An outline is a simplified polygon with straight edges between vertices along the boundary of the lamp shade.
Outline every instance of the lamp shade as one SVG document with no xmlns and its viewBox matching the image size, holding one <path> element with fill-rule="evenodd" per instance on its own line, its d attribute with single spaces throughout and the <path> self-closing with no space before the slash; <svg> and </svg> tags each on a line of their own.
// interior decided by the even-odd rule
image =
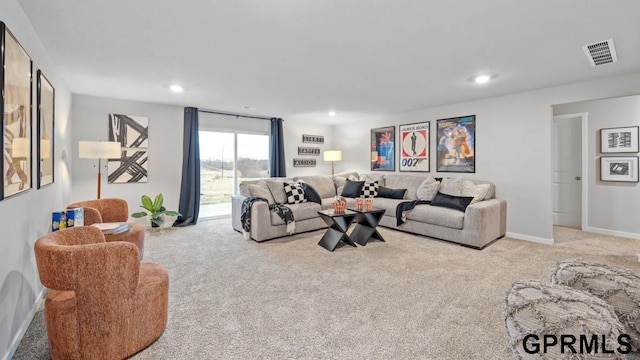
<svg viewBox="0 0 640 360">
<path fill-rule="evenodd" d="M 41 159 L 47 159 L 51 158 L 51 140 L 45 139 L 41 139 L 43 140 L 40 140 L 41 147 L 40 152 Z"/>
<path fill-rule="evenodd" d="M 341 161 L 342 157 L 342 155 L 341 151 L 337 150 L 327 150 L 329 151 L 324 151 L 323 156 L 324 161 Z"/>
<path fill-rule="evenodd" d="M 28 138 L 19 138 L 17 137 L 12 140 L 11 156 L 14 158 L 26 158 L 30 156 L 30 143 Z"/>
<path fill-rule="evenodd" d="M 99 141 L 79 141 L 79 158 L 90 159 L 98 159 L 119 158 L 121 155 L 121 146 L 119 142 Z"/>
</svg>

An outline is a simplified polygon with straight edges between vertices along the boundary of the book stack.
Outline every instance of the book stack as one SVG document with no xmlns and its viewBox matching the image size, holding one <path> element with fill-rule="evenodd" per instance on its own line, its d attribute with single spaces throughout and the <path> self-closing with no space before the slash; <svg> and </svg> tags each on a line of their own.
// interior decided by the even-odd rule
<svg viewBox="0 0 640 360">
<path fill-rule="evenodd" d="M 96 223 L 91 225 L 101 230 L 104 235 L 110 235 L 122 233 L 130 230 L 128 224 L 124 222 L 112 222 L 108 223 Z"/>
</svg>

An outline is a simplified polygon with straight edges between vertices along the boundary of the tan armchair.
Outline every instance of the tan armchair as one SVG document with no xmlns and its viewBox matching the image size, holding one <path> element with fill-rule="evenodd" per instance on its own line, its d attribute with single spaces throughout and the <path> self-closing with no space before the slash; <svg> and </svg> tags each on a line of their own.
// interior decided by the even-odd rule
<svg viewBox="0 0 640 360">
<path fill-rule="evenodd" d="M 90 225 L 96 223 L 119 222 L 125 222 L 129 219 L 128 205 L 126 200 L 117 198 L 105 198 L 101 199 L 78 202 L 68 205 L 67 209 L 84 207 L 84 225 Z M 119 241 L 127 241 L 133 243 L 138 247 L 140 257 L 142 260 L 144 253 L 144 241 L 145 227 L 137 223 L 129 223 L 131 230 L 128 232 L 106 236 L 106 242 Z"/>
<path fill-rule="evenodd" d="M 157 339 L 166 328 L 168 305 L 168 273 L 161 265 L 140 261 L 137 247 L 127 242 L 107 242 L 99 229 L 89 226 L 66 229 L 44 235 L 35 242 L 35 253 L 40 279 L 43 285 L 51 289 L 45 300 L 45 317 L 50 349 L 52 359 L 123 359 L 145 348 Z"/>
</svg>

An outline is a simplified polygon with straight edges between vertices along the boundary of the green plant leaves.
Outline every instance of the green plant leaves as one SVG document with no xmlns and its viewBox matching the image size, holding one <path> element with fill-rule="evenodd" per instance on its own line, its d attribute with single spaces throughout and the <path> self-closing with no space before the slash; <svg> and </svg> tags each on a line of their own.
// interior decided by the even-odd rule
<svg viewBox="0 0 640 360">
<path fill-rule="evenodd" d="M 139 218 L 147 216 L 147 213 L 145 212 L 137 212 L 130 215 L 134 218 Z"/>
<path fill-rule="evenodd" d="M 162 193 L 159 193 L 155 198 L 153 205 L 154 210 L 158 211 L 160 209 L 163 207 L 163 197 Z M 161 209 L 160 211 L 162 211 Z"/>
<path fill-rule="evenodd" d="M 147 210 L 151 212 L 154 212 L 154 205 L 150 197 L 146 195 L 143 195 L 141 199 L 142 204 L 141 206 Z"/>
</svg>

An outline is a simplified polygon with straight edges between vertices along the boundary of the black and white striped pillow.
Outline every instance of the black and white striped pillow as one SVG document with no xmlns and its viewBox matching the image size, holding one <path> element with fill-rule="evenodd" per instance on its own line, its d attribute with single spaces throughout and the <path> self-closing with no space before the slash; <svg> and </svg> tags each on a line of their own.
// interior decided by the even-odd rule
<svg viewBox="0 0 640 360">
<path fill-rule="evenodd" d="M 361 197 L 368 198 L 372 198 L 378 196 L 378 189 L 379 187 L 377 179 L 376 181 L 365 182 L 362 188 L 361 193 Z"/>
<path fill-rule="evenodd" d="M 293 204 L 302 203 L 307 201 L 303 187 L 300 183 L 290 183 L 284 182 L 284 189 L 288 204 Z"/>
</svg>

